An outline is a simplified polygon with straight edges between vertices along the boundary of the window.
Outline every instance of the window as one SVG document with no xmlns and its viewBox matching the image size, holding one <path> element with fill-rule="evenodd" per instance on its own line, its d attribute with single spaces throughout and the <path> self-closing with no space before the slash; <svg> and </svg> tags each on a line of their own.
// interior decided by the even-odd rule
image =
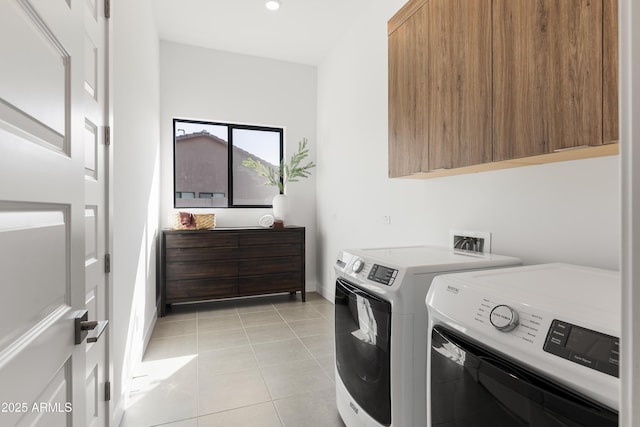
<svg viewBox="0 0 640 427">
<path fill-rule="evenodd" d="M 215 198 L 213 197 L 219 198 L 223 198 L 225 197 L 225 193 L 216 193 L 200 192 L 199 194 L 199 198 Z"/>
<path fill-rule="evenodd" d="M 252 158 L 271 168 L 277 169 L 283 157 L 283 129 L 267 127 L 174 119 L 174 208 L 237 207 L 270 207 L 273 197 L 278 194 L 278 187 L 263 184 L 266 180 L 253 170 L 241 165 L 244 160 Z"/>
<path fill-rule="evenodd" d="M 176 192 L 176 198 L 180 198 L 191 199 L 195 198 L 195 193 L 193 192 Z"/>
</svg>

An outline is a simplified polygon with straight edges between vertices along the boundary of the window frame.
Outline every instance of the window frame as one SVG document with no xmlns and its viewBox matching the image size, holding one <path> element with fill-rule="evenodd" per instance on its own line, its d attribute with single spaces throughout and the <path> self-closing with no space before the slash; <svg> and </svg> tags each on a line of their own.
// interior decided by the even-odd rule
<svg viewBox="0 0 640 427">
<path fill-rule="evenodd" d="M 274 132 L 279 134 L 279 161 L 281 165 L 284 158 L 284 128 L 280 127 L 254 125 L 223 122 L 173 118 L 173 191 L 173 205 L 174 209 L 222 209 L 245 208 L 272 208 L 272 204 L 263 205 L 251 204 L 238 204 L 234 203 L 233 192 L 233 185 L 234 181 L 233 172 L 233 129 Z M 228 205 L 216 207 L 198 207 L 176 206 L 177 195 L 176 186 L 176 130 L 177 123 L 202 124 L 202 125 L 223 126 L 227 127 L 227 193 Z M 194 199 L 198 199 L 200 194 L 195 194 Z M 280 180 L 282 183 L 282 176 Z"/>
</svg>

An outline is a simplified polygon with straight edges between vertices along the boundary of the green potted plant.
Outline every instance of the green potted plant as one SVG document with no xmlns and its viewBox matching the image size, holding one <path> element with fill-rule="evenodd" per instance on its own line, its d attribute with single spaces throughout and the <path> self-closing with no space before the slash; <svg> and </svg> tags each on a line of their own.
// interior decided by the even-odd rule
<svg viewBox="0 0 640 427">
<path fill-rule="evenodd" d="M 299 142 L 297 152 L 292 155 L 288 163 L 282 160 L 277 170 L 274 168 L 266 166 L 258 160 L 251 158 L 246 159 L 242 162 L 243 166 L 253 169 L 261 176 L 266 178 L 265 185 L 277 186 L 279 190 L 279 194 L 275 196 L 273 202 L 274 216 L 276 219 L 283 220 L 286 213 L 286 200 L 285 191 L 286 185 L 290 182 L 298 182 L 300 178 L 307 178 L 311 174 L 310 169 L 317 166 L 311 161 L 303 165 L 304 160 L 308 157 L 309 153 L 307 146 L 308 141 L 306 137 Z"/>
</svg>

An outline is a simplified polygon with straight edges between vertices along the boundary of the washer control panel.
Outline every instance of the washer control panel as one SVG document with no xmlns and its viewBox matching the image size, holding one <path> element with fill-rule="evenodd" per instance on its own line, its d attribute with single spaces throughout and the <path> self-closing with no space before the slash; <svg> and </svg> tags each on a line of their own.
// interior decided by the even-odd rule
<svg viewBox="0 0 640 427">
<path fill-rule="evenodd" d="M 364 261 L 360 259 L 356 259 L 352 265 L 352 271 L 357 274 L 358 273 L 359 273 L 364 269 L 365 265 Z"/>
<path fill-rule="evenodd" d="M 399 269 L 394 268 L 375 263 L 370 259 L 349 253 L 341 251 L 338 256 L 335 265 L 338 274 L 344 274 L 350 276 L 354 279 L 363 281 L 368 281 L 388 286 L 392 286 L 397 280 L 400 273 Z"/>
<path fill-rule="evenodd" d="M 511 305 L 507 305 L 488 297 L 482 297 L 473 318 L 477 322 L 494 328 L 502 332 L 509 332 L 514 336 L 518 337 L 528 345 L 533 345 L 541 330 L 543 319 L 542 315 L 528 308 L 521 306 L 516 310 Z"/>
<path fill-rule="evenodd" d="M 507 305 L 497 305 L 491 310 L 490 315 L 490 321 L 493 326 L 497 329 L 502 332 L 508 332 L 516 328 L 519 324 L 519 317 L 517 311 Z"/>
<path fill-rule="evenodd" d="M 373 264 L 369 272 L 367 279 L 384 285 L 391 286 L 394 282 L 398 274 L 398 270 L 377 264 Z"/>
<path fill-rule="evenodd" d="M 577 326 L 560 320 L 554 319 L 550 327 L 543 347 L 544 351 L 615 377 L 619 377 L 619 338 Z"/>
</svg>

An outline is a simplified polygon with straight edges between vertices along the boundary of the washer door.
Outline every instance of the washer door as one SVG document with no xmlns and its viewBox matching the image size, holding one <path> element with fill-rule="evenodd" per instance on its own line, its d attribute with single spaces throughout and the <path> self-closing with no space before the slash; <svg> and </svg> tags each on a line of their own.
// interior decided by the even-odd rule
<svg viewBox="0 0 640 427">
<path fill-rule="evenodd" d="M 501 356 L 484 347 L 440 326 L 435 326 L 431 335 L 430 370 L 431 375 L 430 404 L 432 426 L 507 427 L 513 426 L 568 427 L 614 427 L 618 426 L 618 414 L 609 408 L 604 407 Z"/>
<path fill-rule="evenodd" d="M 370 294 L 350 283 L 339 278 L 336 282 L 335 311 L 335 339 L 337 371 L 343 383 L 351 395 L 370 416 L 383 425 L 391 425 L 390 372 L 391 304 Z"/>
</svg>

